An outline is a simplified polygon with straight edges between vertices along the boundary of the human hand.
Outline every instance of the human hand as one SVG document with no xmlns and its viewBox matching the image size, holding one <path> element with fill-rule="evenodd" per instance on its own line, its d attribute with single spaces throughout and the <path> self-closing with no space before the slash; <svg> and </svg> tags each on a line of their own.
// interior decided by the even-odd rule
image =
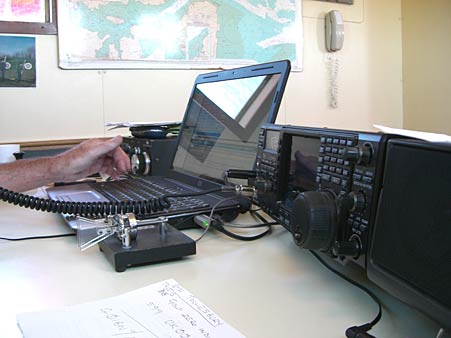
<svg viewBox="0 0 451 338">
<path fill-rule="evenodd" d="M 97 173 L 105 174 L 115 179 L 119 178 L 123 174 L 130 171 L 131 167 L 129 158 L 126 154 L 120 147 L 123 138 L 120 135 L 108 140 L 92 139 L 85 141 L 63 153 L 56 156 L 61 177 L 60 180 L 64 182 L 73 181 Z"/>
</svg>

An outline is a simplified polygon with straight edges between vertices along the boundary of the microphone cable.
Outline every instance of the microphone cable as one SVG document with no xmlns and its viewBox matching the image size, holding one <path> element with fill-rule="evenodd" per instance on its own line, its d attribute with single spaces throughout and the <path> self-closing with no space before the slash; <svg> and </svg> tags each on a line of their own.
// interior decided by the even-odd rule
<svg viewBox="0 0 451 338">
<path fill-rule="evenodd" d="M 318 261 L 329 270 L 341 277 L 343 279 L 360 289 L 370 296 L 378 306 L 378 313 L 374 319 L 370 322 L 357 326 L 350 327 L 346 329 L 345 334 L 347 338 L 377 338 L 366 331 L 371 330 L 380 320 L 382 316 L 382 307 L 381 302 L 377 296 L 370 290 L 364 286 L 354 281 L 340 272 L 333 268 L 322 259 L 315 251 L 309 250 Z"/>
<path fill-rule="evenodd" d="M 207 190 L 182 194 L 172 194 L 164 195 L 160 197 L 137 201 L 133 200 L 129 200 L 118 202 L 72 202 L 52 200 L 47 198 L 42 198 L 16 192 L 0 187 L 0 200 L 4 201 L 8 203 L 39 211 L 57 213 L 72 214 L 80 214 L 88 216 L 111 215 L 126 213 L 132 213 L 139 214 L 144 213 L 149 214 L 168 209 L 171 205 L 169 198 L 196 196 L 228 190 L 223 187 Z"/>
</svg>

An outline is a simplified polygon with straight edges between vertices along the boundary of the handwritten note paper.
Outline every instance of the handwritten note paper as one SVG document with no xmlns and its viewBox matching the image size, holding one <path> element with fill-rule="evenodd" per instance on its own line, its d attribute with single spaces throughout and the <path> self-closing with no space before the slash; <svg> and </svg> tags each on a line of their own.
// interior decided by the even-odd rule
<svg viewBox="0 0 451 338">
<path fill-rule="evenodd" d="M 241 334 L 230 326 L 197 298 L 186 290 L 175 281 L 171 279 L 115 297 L 56 310 L 32 313 L 17 314 L 17 322 L 25 338 L 136 338 L 230 338 L 245 338 Z"/>
</svg>

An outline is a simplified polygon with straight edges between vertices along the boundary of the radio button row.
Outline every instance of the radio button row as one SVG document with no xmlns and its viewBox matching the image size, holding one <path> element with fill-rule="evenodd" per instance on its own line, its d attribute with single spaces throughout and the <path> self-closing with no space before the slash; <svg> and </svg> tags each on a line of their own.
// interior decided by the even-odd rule
<svg viewBox="0 0 451 338">
<path fill-rule="evenodd" d="M 354 181 L 354 185 L 362 189 L 371 190 L 372 190 L 372 186 L 369 184 L 363 183 L 359 181 Z"/>
</svg>

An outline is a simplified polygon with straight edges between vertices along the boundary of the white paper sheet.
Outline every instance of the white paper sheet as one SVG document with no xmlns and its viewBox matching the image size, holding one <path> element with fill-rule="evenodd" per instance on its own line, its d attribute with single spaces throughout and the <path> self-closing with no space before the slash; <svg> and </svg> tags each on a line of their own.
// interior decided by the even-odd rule
<svg viewBox="0 0 451 338">
<path fill-rule="evenodd" d="M 432 142 L 446 142 L 451 143 L 451 136 L 445 134 L 441 134 L 426 132 L 416 131 L 404 129 L 400 129 L 392 128 L 380 125 L 372 125 L 376 128 L 380 130 L 385 133 L 401 135 L 420 139 Z"/>
<path fill-rule="evenodd" d="M 119 296 L 98 301 L 55 310 L 31 313 L 17 314 L 17 322 L 25 338 L 111 338 L 115 337 L 140 338 L 244 338 L 240 333 L 230 326 L 197 298 L 186 290 L 175 281 L 170 279 Z"/>
</svg>

